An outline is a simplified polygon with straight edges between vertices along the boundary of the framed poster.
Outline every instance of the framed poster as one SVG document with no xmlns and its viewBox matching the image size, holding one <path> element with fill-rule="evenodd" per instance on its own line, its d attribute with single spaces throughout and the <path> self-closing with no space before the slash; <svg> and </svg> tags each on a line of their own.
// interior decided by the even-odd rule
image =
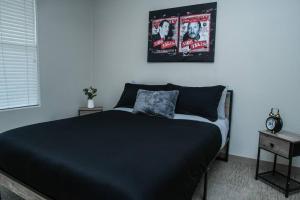
<svg viewBox="0 0 300 200">
<path fill-rule="evenodd" d="M 214 62 L 215 39 L 217 3 L 213 3 L 201 4 L 189 6 L 168 9 L 153 11 L 149 11 L 149 21 L 148 44 L 148 62 Z"/>
</svg>

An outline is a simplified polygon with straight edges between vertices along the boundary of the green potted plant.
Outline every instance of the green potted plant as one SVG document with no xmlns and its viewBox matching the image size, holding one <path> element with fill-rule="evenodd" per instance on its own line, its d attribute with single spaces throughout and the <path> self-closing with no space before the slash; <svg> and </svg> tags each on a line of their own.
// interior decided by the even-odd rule
<svg viewBox="0 0 300 200">
<path fill-rule="evenodd" d="M 94 108 L 95 106 L 94 101 L 94 97 L 98 96 L 97 95 L 97 89 L 92 87 L 91 85 L 89 88 L 87 88 L 83 89 L 84 94 L 86 95 L 88 100 L 88 104 L 87 107 L 90 108 Z"/>
</svg>

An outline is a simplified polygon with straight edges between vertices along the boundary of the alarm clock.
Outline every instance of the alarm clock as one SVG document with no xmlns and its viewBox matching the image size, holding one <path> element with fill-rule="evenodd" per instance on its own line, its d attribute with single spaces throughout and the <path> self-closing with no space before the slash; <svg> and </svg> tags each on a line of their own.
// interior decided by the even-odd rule
<svg viewBox="0 0 300 200">
<path fill-rule="evenodd" d="M 276 133 L 280 131 L 282 129 L 283 123 L 282 119 L 281 118 L 279 113 L 279 109 L 278 108 L 276 114 L 274 114 L 274 110 L 277 110 L 273 108 L 272 107 L 270 114 L 269 112 L 269 116 L 266 121 L 266 126 L 267 130 L 271 131 L 272 133 Z"/>
</svg>

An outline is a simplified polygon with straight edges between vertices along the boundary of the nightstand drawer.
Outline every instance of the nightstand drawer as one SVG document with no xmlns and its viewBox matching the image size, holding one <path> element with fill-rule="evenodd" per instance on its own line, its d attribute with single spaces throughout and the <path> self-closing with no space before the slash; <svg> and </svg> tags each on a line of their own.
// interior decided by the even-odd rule
<svg viewBox="0 0 300 200">
<path fill-rule="evenodd" d="M 79 114 L 81 116 L 87 115 L 100 112 L 102 111 L 80 111 Z"/>
<path fill-rule="evenodd" d="M 103 111 L 103 108 L 102 107 L 98 107 L 92 108 L 81 107 L 80 109 L 79 107 L 79 116 L 82 116 L 91 114 L 101 112 Z"/>
<path fill-rule="evenodd" d="M 264 134 L 260 134 L 260 139 L 259 146 L 274 153 L 276 153 L 283 156 L 288 158 L 289 157 L 290 143 L 286 141 L 270 136 Z"/>
</svg>

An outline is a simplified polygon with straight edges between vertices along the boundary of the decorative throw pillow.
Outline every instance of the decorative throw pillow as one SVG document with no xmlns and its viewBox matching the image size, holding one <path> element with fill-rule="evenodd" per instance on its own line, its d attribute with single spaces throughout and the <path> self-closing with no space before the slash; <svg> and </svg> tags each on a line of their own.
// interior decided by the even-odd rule
<svg viewBox="0 0 300 200">
<path fill-rule="evenodd" d="M 141 90 L 138 90 L 136 101 L 134 105 L 133 113 L 144 113 L 150 115 L 157 115 L 172 119 L 174 117 L 177 99 L 179 93 L 180 92 L 176 90 L 172 91 L 151 91 L 145 90 L 139 89 Z"/>
<path fill-rule="evenodd" d="M 133 108 L 136 100 L 138 90 L 141 89 L 155 91 L 162 91 L 167 90 L 167 85 L 150 85 L 138 84 L 126 83 L 122 94 L 119 100 L 119 101 L 115 107 L 122 107 Z"/>
</svg>

